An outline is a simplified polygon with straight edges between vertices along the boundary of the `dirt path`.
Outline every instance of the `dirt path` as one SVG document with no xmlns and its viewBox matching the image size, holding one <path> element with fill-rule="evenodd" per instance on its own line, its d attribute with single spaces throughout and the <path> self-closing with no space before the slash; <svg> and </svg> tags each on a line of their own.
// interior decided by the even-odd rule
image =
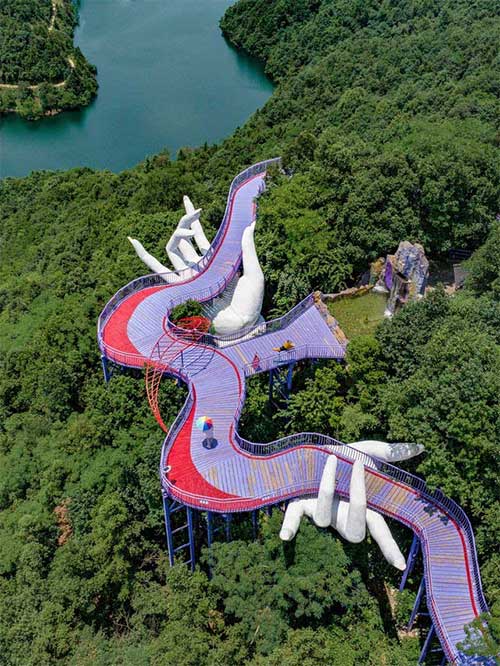
<svg viewBox="0 0 500 666">
<path fill-rule="evenodd" d="M 57 12 L 57 0 L 51 0 L 51 5 L 52 9 L 50 22 L 49 25 L 48 32 L 52 32 L 54 28 L 55 20 Z"/>
</svg>

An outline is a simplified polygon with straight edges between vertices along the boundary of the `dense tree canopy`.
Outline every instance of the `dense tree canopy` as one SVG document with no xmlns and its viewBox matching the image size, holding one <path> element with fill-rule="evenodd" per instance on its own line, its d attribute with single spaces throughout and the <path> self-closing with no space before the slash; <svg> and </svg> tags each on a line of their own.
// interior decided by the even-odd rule
<svg viewBox="0 0 500 666">
<path fill-rule="evenodd" d="M 76 8 L 70 0 L 0 0 L 0 112 L 15 111 L 28 118 L 35 118 L 45 113 L 88 104 L 96 91 L 95 68 L 88 63 L 79 49 L 73 46 L 73 33 L 77 20 Z"/>
<path fill-rule="evenodd" d="M 64 173 L 35 173 L 27 178 L 0 182 L 0 653 L 5 664 L 190 665 L 413 664 L 419 639 L 397 635 L 385 586 L 397 582 L 372 543 L 349 546 L 331 535 L 304 524 L 294 548 L 284 548 L 277 539 L 279 513 L 261 519 L 260 539 L 252 543 L 244 523 L 236 527 L 234 543 L 214 548 L 211 581 L 205 567 L 192 576 L 183 568 L 167 570 L 157 470 L 161 433 L 149 413 L 141 380 L 117 373 L 108 387 L 103 384 L 95 335 L 95 320 L 106 301 L 119 287 L 144 270 L 125 238 L 138 237 L 159 257 L 179 217 L 184 192 L 203 203 L 204 227 L 212 238 L 222 216 L 229 182 L 247 163 L 282 154 L 286 173 L 271 172 L 268 191 L 260 200 L 256 239 L 266 278 L 265 315 L 284 312 L 315 287 L 330 293 L 353 283 L 373 258 L 394 251 L 400 239 L 420 240 L 433 258 L 442 258 L 452 246 L 474 250 L 465 290 L 450 298 L 440 288 L 378 328 L 374 336 L 362 336 L 350 343 L 347 365 L 325 363 L 298 369 L 288 412 L 268 405 L 266 377 L 252 379 L 242 420 L 244 434 L 259 441 L 306 428 L 349 440 L 366 436 L 425 443 L 428 452 L 407 466 L 465 506 L 475 529 L 486 597 L 491 602 L 499 593 L 498 519 L 499 227 L 495 220 L 499 191 L 495 43 L 498 26 L 497 6 L 488 0 L 392 0 L 367 2 L 363 0 L 242 0 L 229 10 L 222 24 L 227 37 L 262 58 L 278 86 L 268 104 L 220 146 L 181 150 L 175 162 L 162 152 L 123 174 L 77 169 Z M 165 380 L 161 397 L 165 422 L 174 420 L 185 392 Z M 416 577 L 395 614 L 401 620 L 415 592 Z M 412 537 L 405 528 L 391 525 L 403 547 Z M 50 16 L 41 2 L 37 21 Z"/>
</svg>

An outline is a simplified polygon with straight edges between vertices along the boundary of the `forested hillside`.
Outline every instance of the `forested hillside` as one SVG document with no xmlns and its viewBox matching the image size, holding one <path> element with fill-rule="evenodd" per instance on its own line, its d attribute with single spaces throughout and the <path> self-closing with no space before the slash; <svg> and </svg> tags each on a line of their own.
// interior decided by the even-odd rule
<svg viewBox="0 0 500 666">
<path fill-rule="evenodd" d="M 97 89 L 95 68 L 88 63 L 79 49 L 73 46 L 73 34 L 77 19 L 77 12 L 71 0 L 0 0 L 0 112 L 13 111 L 32 119 L 49 112 L 78 107 L 89 103 Z"/>
<path fill-rule="evenodd" d="M 10 665 L 35 666 L 40 664 L 211 666 L 225 665 L 274 666 L 415 664 L 420 638 L 396 632 L 407 620 L 419 578 L 397 600 L 394 618 L 385 586 L 398 583 L 372 542 L 349 546 L 338 537 L 304 524 L 292 549 L 278 541 L 280 515 L 262 516 L 259 541 L 253 543 L 244 522 L 236 530 L 236 541 L 213 550 L 213 577 L 167 566 L 157 470 L 162 434 L 149 413 L 142 380 L 121 374 L 104 386 L 95 336 L 96 319 L 106 300 L 121 286 L 144 271 L 125 238 L 139 237 L 159 258 L 180 214 L 184 192 L 203 208 L 204 225 L 210 238 L 221 220 L 230 179 L 248 163 L 282 154 L 286 174 L 274 173 L 260 204 L 256 239 L 266 278 L 266 316 L 285 311 L 314 288 L 330 293 L 354 283 L 372 259 L 395 250 L 400 239 L 422 242 L 431 258 L 443 258 L 454 247 L 474 250 L 466 289 L 451 298 L 440 289 L 350 345 L 347 365 L 323 364 L 298 372 L 288 415 L 268 408 L 266 378 L 252 380 L 242 421 L 243 434 L 261 441 L 296 430 L 320 431 L 346 441 L 366 437 L 422 442 L 428 451 L 407 466 L 461 504 L 473 522 L 486 597 L 491 604 L 500 597 L 498 470 L 500 362 L 500 263 L 498 121 L 498 4 L 488 0 L 239 0 L 221 22 L 227 38 L 261 58 L 278 85 L 268 104 L 220 146 L 182 150 L 175 162 L 162 153 L 119 175 L 79 168 L 65 173 L 36 173 L 25 179 L 0 181 L 0 662 Z M 186 394 L 171 381 L 162 384 L 163 418 L 173 420 Z M 402 546 L 412 541 L 409 531 L 391 524 Z"/>
</svg>

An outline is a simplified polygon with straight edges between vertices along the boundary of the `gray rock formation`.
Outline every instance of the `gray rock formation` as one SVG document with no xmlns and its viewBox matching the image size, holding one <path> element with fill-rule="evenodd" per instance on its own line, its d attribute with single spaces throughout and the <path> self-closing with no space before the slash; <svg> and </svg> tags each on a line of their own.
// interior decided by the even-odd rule
<svg viewBox="0 0 500 666">
<path fill-rule="evenodd" d="M 390 292 L 385 315 L 391 317 L 398 307 L 410 301 L 423 297 L 427 283 L 429 268 L 429 263 L 425 255 L 424 247 L 417 243 L 413 244 L 408 241 L 402 241 L 394 255 L 388 255 L 386 259 L 375 288 L 376 291 Z"/>
</svg>

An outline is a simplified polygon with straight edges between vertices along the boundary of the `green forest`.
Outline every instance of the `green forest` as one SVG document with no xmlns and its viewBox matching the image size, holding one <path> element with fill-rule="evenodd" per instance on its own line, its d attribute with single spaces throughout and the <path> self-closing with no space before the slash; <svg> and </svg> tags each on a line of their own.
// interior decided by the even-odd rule
<svg viewBox="0 0 500 666">
<path fill-rule="evenodd" d="M 383 561 L 374 543 L 348 544 L 337 535 L 304 522 L 293 545 L 278 540 L 281 511 L 260 514 L 258 539 L 253 541 L 248 520 L 235 520 L 232 543 L 216 543 L 193 575 L 183 564 L 168 567 L 158 471 L 162 434 L 148 408 L 143 380 L 125 373 L 104 384 L 96 338 L 96 320 L 106 301 L 124 284 L 145 271 L 125 238 L 138 237 L 159 257 L 181 214 L 183 193 L 203 206 L 203 226 L 211 239 L 222 219 L 229 185 L 235 174 L 260 159 L 283 156 L 283 172 L 273 171 L 259 205 L 256 245 L 266 278 L 265 318 L 284 313 L 315 288 L 330 294 L 355 284 L 370 262 L 395 250 L 402 239 L 421 243 L 432 260 L 445 260 L 453 247 L 472 251 L 465 287 L 451 298 L 441 287 L 349 344 L 346 365 L 324 362 L 297 370 L 287 412 L 268 405 L 266 376 L 251 379 L 239 430 L 248 438 L 263 442 L 298 430 L 325 433 L 347 442 L 363 438 L 420 442 L 427 448 L 422 456 L 403 465 L 462 505 L 474 528 L 484 590 L 493 615 L 479 649 L 494 654 L 500 642 L 499 468 L 500 416 L 500 211 L 498 2 L 486 0 L 238 0 L 220 23 L 227 40 L 262 60 L 277 86 L 268 103 L 220 145 L 181 149 L 174 160 L 165 151 L 120 174 L 80 168 L 65 172 L 36 172 L 26 178 L 0 180 L 0 663 L 9 666 L 69 665 L 122 666 L 414 666 L 421 648 L 423 636 L 404 631 L 422 572 L 418 566 L 405 593 L 398 594 L 399 575 Z M 162 384 L 163 419 L 172 423 L 186 397 L 186 389 L 167 379 Z M 26 20 L 48 23 L 51 9 L 44 2 L 0 0 L 3 14 L 26 5 Z M 412 532 L 391 521 L 391 529 L 405 552 Z M 53 71 L 53 80 L 64 74 L 64 57 Z M 2 19 L 2 69 L 6 43 Z"/>
<path fill-rule="evenodd" d="M 73 35 L 77 20 L 77 9 L 71 0 L 0 0 L 0 112 L 15 112 L 29 119 L 34 119 L 66 109 L 78 108 L 89 103 L 97 91 L 96 69 L 86 61 L 80 50 L 73 45 Z"/>
</svg>

